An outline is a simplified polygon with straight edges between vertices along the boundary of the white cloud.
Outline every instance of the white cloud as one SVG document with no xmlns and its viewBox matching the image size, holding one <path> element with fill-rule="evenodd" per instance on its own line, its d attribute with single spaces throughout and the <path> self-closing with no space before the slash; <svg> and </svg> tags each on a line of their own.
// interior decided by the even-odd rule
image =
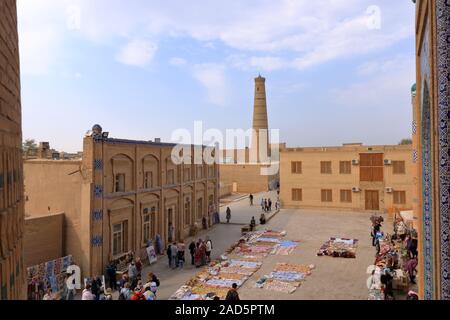
<svg viewBox="0 0 450 320">
<path fill-rule="evenodd" d="M 183 58 L 177 57 L 173 57 L 169 60 L 169 64 L 176 66 L 181 66 L 186 64 L 188 62 Z"/>
<path fill-rule="evenodd" d="M 393 106 L 396 108 L 410 108 L 411 100 L 410 89 L 415 80 L 415 64 L 414 57 L 403 57 L 399 56 L 383 62 L 378 60 L 369 62 L 359 68 L 357 72 L 365 76 L 347 87 L 334 89 L 332 93 L 333 99 L 338 105 L 354 108 L 375 108 L 386 111 Z"/>
<path fill-rule="evenodd" d="M 190 2 L 184 0 L 162 1 L 133 1 L 125 4 L 120 0 L 20 0 L 24 5 L 19 9 L 27 14 L 27 18 L 38 24 L 65 18 L 67 6 L 76 6 L 81 12 L 79 33 L 89 40 L 102 44 L 114 45 L 116 40 L 150 38 L 156 41 L 164 37 L 187 37 L 200 41 L 203 47 L 215 47 L 220 42 L 233 51 L 227 54 L 244 54 L 247 58 L 242 61 L 246 68 L 265 68 L 265 70 L 274 70 L 286 67 L 293 67 L 302 70 L 330 61 L 381 51 L 404 39 L 414 37 L 414 6 L 410 3 L 406 4 L 402 1 L 378 0 L 377 4 L 381 11 L 381 28 L 373 30 L 367 26 L 368 18 L 367 8 L 374 4 L 372 0 L 323 0 L 319 1 L 301 0 L 250 0 L 243 2 L 226 2 L 202 0 Z M 132 44 L 123 54 L 130 57 L 122 60 L 146 64 L 142 61 L 150 60 L 155 50 L 155 46 L 143 47 Z M 62 6 L 66 9 L 58 11 L 53 8 Z M 65 29 L 66 20 L 60 29 Z M 56 44 L 62 46 L 61 41 Z"/>
<path fill-rule="evenodd" d="M 272 71 L 281 69 L 285 67 L 289 66 L 289 62 L 279 57 L 271 56 L 254 56 L 248 57 L 242 54 L 232 55 L 228 56 L 226 60 L 232 67 L 237 68 L 243 70 Z"/>
<path fill-rule="evenodd" d="M 116 56 L 117 61 L 127 65 L 142 67 L 147 66 L 151 61 L 155 55 L 158 48 L 156 44 L 147 40 L 139 39 L 134 39 L 121 48 L 120 52 Z"/>
<path fill-rule="evenodd" d="M 215 105 L 222 106 L 226 106 L 226 100 L 228 89 L 225 72 L 225 68 L 224 65 L 207 63 L 208 64 L 198 64 L 193 67 L 192 72 L 194 78 L 207 89 L 207 101 Z"/>
</svg>

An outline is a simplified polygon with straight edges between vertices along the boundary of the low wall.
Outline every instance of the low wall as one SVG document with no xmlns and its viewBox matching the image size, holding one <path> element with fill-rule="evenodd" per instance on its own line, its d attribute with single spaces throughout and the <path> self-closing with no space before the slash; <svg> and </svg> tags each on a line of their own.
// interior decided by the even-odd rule
<svg viewBox="0 0 450 320">
<path fill-rule="evenodd" d="M 236 184 L 237 188 L 236 192 L 243 193 L 255 193 L 268 191 L 269 187 L 269 184 L 272 179 L 272 177 L 261 175 L 261 168 L 267 165 L 255 164 L 247 164 L 243 165 L 239 164 L 220 164 L 220 182 L 226 185 L 231 183 L 231 185 Z"/>
<path fill-rule="evenodd" d="M 38 217 L 25 218 L 24 247 L 24 263 L 26 267 L 37 265 L 43 262 L 54 260 L 63 256 L 64 254 L 63 244 L 64 234 L 64 214 L 55 214 Z"/>
<path fill-rule="evenodd" d="M 231 184 L 227 184 L 225 185 L 221 185 L 219 191 L 219 197 L 222 198 L 231 195 L 231 194 L 233 190 L 233 185 Z"/>
</svg>

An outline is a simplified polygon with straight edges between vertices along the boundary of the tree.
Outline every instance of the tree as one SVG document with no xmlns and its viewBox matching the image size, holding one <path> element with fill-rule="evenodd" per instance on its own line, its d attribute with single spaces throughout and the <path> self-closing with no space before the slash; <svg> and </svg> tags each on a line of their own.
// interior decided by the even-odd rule
<svg viewBox="0 0 450 320">
<path fill-rule="evenodd" d="M 35 140 L 33 139 L 26 139 L 23 143 L 22 145 L 24 153 L 28 155 L 29 153 L 37 150 L 38 146 Z"/>
<path fill-rule="evenodd" d="M 412 143 L 412 139 L 408 138 L 404 139 L 402 139 L 399 144 L 400 145 L 411 145 Z"/>
</svg>

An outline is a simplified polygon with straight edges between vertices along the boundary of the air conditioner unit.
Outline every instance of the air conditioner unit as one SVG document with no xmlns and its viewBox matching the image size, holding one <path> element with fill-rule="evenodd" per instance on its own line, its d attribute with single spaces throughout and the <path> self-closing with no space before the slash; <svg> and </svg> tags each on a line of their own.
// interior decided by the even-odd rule
<svg viewBox="0 0 450 320">
<path fill-rule="evenodd" d="M 392 163 L 392 161 L 388 159 L 385 159 L 384 162 L 385 165 L 391 165 Z"/>
<path fill-rule="evenodd" d="M 359 160 L 355 159 L 356 160 L 352 160 L 352 165 L 359 165 Z"/>
<path fill-rule="evenodd" d="M 351 189 L 353 190 L 351 191 L 356 193 L 361 191 L 362 190 L 358 187 L 354 187 Z"/>
<path fill-rule="evenodd" d="M 393 192 L 393 188 L 390 187 L 386 187 L 385 191 L 386 189 L 386 193 L 392 193 Z"/>
</svg>

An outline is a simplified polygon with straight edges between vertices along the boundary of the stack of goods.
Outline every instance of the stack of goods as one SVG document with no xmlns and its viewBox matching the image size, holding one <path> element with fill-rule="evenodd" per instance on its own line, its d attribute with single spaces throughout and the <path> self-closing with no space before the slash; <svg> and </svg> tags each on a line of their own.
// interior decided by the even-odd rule
<svg viewBox="0 0 450 320">
<path fill-rule="evenodd" d="M 57 293 L 63 290 L 64 286 L 64 282 L 66 275 L 66 271 L 69 266 L 72 265 L 72 256 L 67 256 L 62 258 L 61 258 L 27 268 L 28 294 L 29 299 L 38 299 L 42 298 L 42 294 L 39 293 L 40 291 L 45 292 L 48 287 L 52 289 L 53 293 Z"/>
<path fill-rule="evenodd" d="M 332 238 L 323 245 L 322 246 L 317 254 L 319 256 L 330 256 L 335 257 L 352 258 L 356 258 L 356 250 L 358 241 L 357 239 L 335 238 Z"/>
<path fill-rule="evenodd" d="M 256 287 L 263 288 L 269 290 L 281 292 L 291 294 L 296 291 L 296 290 L 311 272 L 314 267 L 313 265 L 308 266 L 304 265 L 298 265 L 283 263 L 278 263 L 274 271 L 270 273 L 269 277 L 262 278 L 256 283 Z"/>
</svg>

